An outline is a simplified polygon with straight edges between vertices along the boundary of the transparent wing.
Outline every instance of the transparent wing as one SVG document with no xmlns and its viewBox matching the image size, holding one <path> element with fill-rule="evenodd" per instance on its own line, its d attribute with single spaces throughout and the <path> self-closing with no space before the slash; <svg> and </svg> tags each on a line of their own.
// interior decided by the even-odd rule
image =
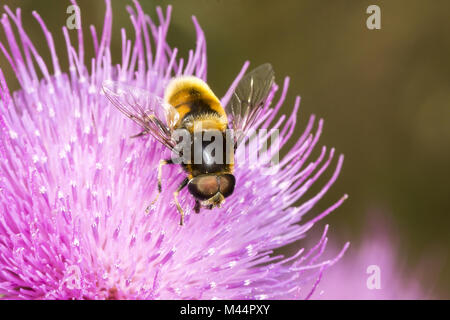
<svg viewBox="0 0 450 320">
<path fill-rule="evenodd" d="M 107 80 L 103 82 L 103 91 L 112 104 L 129 118 L 139 124 L 143 129 L 172 150 L 176 144 L 171 137 L 172 131 L 179 118 L 179 115 L 175 108 L 156 95 L 145 90 L 118 82 Z"/>
<path fill-rule="evenodd" d="M 226 108 L 228 113 L 231 114 L 231 126 L 234 132 L 235 142 L 235 149 L 243 139 L 248 131 L 254 124 L 260 114 L 265 101 L 274 82 L 274 72 L 272 67 L 268 62 L 256 68 L 244 76 L 239 83 Z"/>
</svg>

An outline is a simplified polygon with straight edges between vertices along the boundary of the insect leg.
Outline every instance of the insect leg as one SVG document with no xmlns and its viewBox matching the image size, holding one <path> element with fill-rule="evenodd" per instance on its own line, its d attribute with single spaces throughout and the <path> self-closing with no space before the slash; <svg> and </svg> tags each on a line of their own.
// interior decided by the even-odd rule
<svg viewBox="0 0 450 320">
<path fill-rule="evenodd" d="M 132 136 L 129 137 L 131 138 L 137 138 L 148 134 L 149 132 L 146 130 L 144 130 L 137 134 Z"/>
<path fill-rule="evenodd" d="M 146 209 L 146 212 L 149 212 L 151 206 L 157 201 L 162 190 L 162 185 L 161 181 L 162 177 L 162 167 L 167 164 L 173 164 L 173 161 L 170 159 L 166 160 L 160 160 L 160 162 L 158 168 L 158 192 L 156 197 Z"/>
<path fill-rule="evenodd" d="M 184 212 L 179 203 L 178 199 L 178 195 L 181 190 L 188 184 L 189 180 L 188 178 L 185 178 L 181 183 L 177 189 L 174 193 L 174 200 L 178 210 L 181 216 L 180 219 L 180 225 L 183 225 L 184 223 Z"/>
<path fill-rule="evenodd" d="M 201 206 L 199 201 L 197 200 L 196 199 L 194 209 L 195 213 L 199 214 L 200 212 Z"/>
</svg>

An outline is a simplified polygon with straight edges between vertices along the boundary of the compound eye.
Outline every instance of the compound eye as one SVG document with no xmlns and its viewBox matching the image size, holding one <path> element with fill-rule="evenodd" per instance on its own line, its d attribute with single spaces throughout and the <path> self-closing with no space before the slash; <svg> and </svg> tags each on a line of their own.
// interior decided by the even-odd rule
<svg viewBox="0 0 450 320">
<path fill-rule="evenodd" d="M 225 198 L 229 196 L 233 193 L 235 185 L 235 180 L 236 182 L 234 175 L 230 174 L 227 174 L 219 176 L 219 185 L 221 194 L 225 197 Z"/>
<path fill-rule="evenodd" d="M 199 176 L 194 178 L 189 182 L 188 187 L 189 192 L 196 198 L 200 200 L 205 200 L 209 199 L 215 195 L 219 190 L 219 183 L 217 177 L 214 175 L 205 175 Z"/>
</svg>

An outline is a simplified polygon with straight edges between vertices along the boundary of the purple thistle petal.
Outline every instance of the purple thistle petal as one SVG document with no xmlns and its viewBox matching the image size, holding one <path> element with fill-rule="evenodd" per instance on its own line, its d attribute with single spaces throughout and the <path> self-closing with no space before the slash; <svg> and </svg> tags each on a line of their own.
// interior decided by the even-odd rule
<svg viewBox="0 0 450 320">
<path fill-rule="evenodd" d="M 114 66 L 111 61 L 112 15 L 110 1 L 106 1 L 105 21 L 101 35 L 91 26 L 95 56 L 85 65 L 83 30 L 79 30 L 76 48 L 71 42 L 67 28 L 63 27 L 69 63 L 68 74 L 61 70 L 52 35 L 39 15 L 33 12 L 44 33 L 50 51 L 53 73 L 48 68 L 22 27 L 20 9 L 14 13 L 8 7 L 1 20 L 8 44 L 0 44 L 0 48 L 16 74 L 22 89 L 11 94 L 0 69 L 0 123 L 2 136 L 0 146 L 0 295 L 9 299 L 280 299 L 310 298 L 326 269 L 339 260 L 348 245 L 333 259 L 317 262 L 326 248 L 328 226 L 317 246 L 308 251 L 302 249 L 293 257 L 273 256 L 274 250 L 304 237 L 313 224 L 340 206 L 346 196 L 317 216 L 301 224 L 302 217 L 312 209 L 336 180 L 342 166 L 343 156 L 339 156 L 335 172 L 319 193 L 296 207 L 292 207 L 330 165 L 334 155 L 334 148 L 327 155 L 325 146 L 316 160 L 308 160 L 320 137 L 323 121 L 319 121 L 316 132 L 312 133 L 315 117 L 311 117 L 305 131 L 281 161 L 277 175 L 265 176 L 262 172 L 270 163 L 274 150 L 268 151 L 255 163 L 237 163 L 235 174 L 238 183 L 235 191 L 222 208 L 196 215 L 192 211 L 194 200 L 186 191 L 180 192 L 180 204 L 186 211 L 186 227 L 178 226 L 179 216 L 171 197 L 183 173 L 180 167 L 164 168 L 162 195 L 147 213 L 145 209 L 156 195 L 157 163 L 170 152 L 153 139 L 128 139 L 139 130 L 110 105 L 100 88 L 104 79 L 120 80 L 146 89 L 161 96 L 169 79 L 177 75 L 194 75 L 206 80 L 207 74 L 206 39 L 195 17 L 193 22 L 197 37 L 195 49 L 190 51 L 187 61 L 177 58 L 177 48 L 172 49 L 166 41 L 172 8 L 157 8 L 158 23 L 145 14 L 136 0 L 134 8 L 128 7 L 136 39 L 134 44 L 122 29 L 121 63 Z M 278 86 L 274 85 L 264 106 L 262 117 L 255 128 L 280 130 L 280 149 L 294 134 L 300 98 L 296 98 L 291 115 L 279 117 L 276 123 L 271 124 L 285 100 L 289 81 L 286 77 L 277 102 L 272 106 Z M 250 63 L 246 63 L 222 99 L 224 106 Z M 21 37 L 16 40 L 10 19 Z"/>
</svg>

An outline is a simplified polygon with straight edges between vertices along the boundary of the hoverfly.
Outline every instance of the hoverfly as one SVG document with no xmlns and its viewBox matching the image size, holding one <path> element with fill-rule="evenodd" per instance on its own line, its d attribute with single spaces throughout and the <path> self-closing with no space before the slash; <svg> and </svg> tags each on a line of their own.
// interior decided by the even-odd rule
<svg viewBox="0 0 450 320">
<path fill-rule="evenodd" d="M 114 106 L 142 127 L 143 131 L 133 137 L 150 134 L 161 143 L 177 154 L 181 151 L 175 148 L 177 144 L 172 135 L 175 130 L 182 130 L 195 139 L 194 135 L 199 134 L 212 133 L 222 135 L 226 140 L 225 133 L 229 128 L 233 133 L 232 148 L 224 148 L 224 161 L 217 161 L 205 144 L 201 143 L 201 163 L 196 163 L 193 158 L 195 151 L 191 153 L 191 157 L 181 164 L 187 175 L 174 193 L 174 200 L 180 216 L 180 225 L 184 224 L 184 212 L 178 201 L 178 194 L 186 186 L 195 199 L 194 212 L 199 213 L 201 206 L 209 209 L 220 207 L 227 197 L 233 193 L 236 182 L 233 172 L 234 168 L 234 152 L 244 138 L 249 129 L 254 125 L 260 114 L 266 99 L 274 82 L 274 73 L 271 64 L 263 64 L 247 74 L 240 81 L 225 109 L 218 98 L 204 81 L 194 76 L 182 76 L 171 79 L 166 88 L 163 99 L 147 91 L 117 82 L 107 80 L 103 84 L 104 93 Z M 175 163 L 172 159 L 163 160 L 159 162 L 158 173 L 158 194 L 152 204 L 157 201 L 158 197 L 162 190 L 162 166 Z M 192 138 L 188 148 L 194 145 Z"/>
</svg>

